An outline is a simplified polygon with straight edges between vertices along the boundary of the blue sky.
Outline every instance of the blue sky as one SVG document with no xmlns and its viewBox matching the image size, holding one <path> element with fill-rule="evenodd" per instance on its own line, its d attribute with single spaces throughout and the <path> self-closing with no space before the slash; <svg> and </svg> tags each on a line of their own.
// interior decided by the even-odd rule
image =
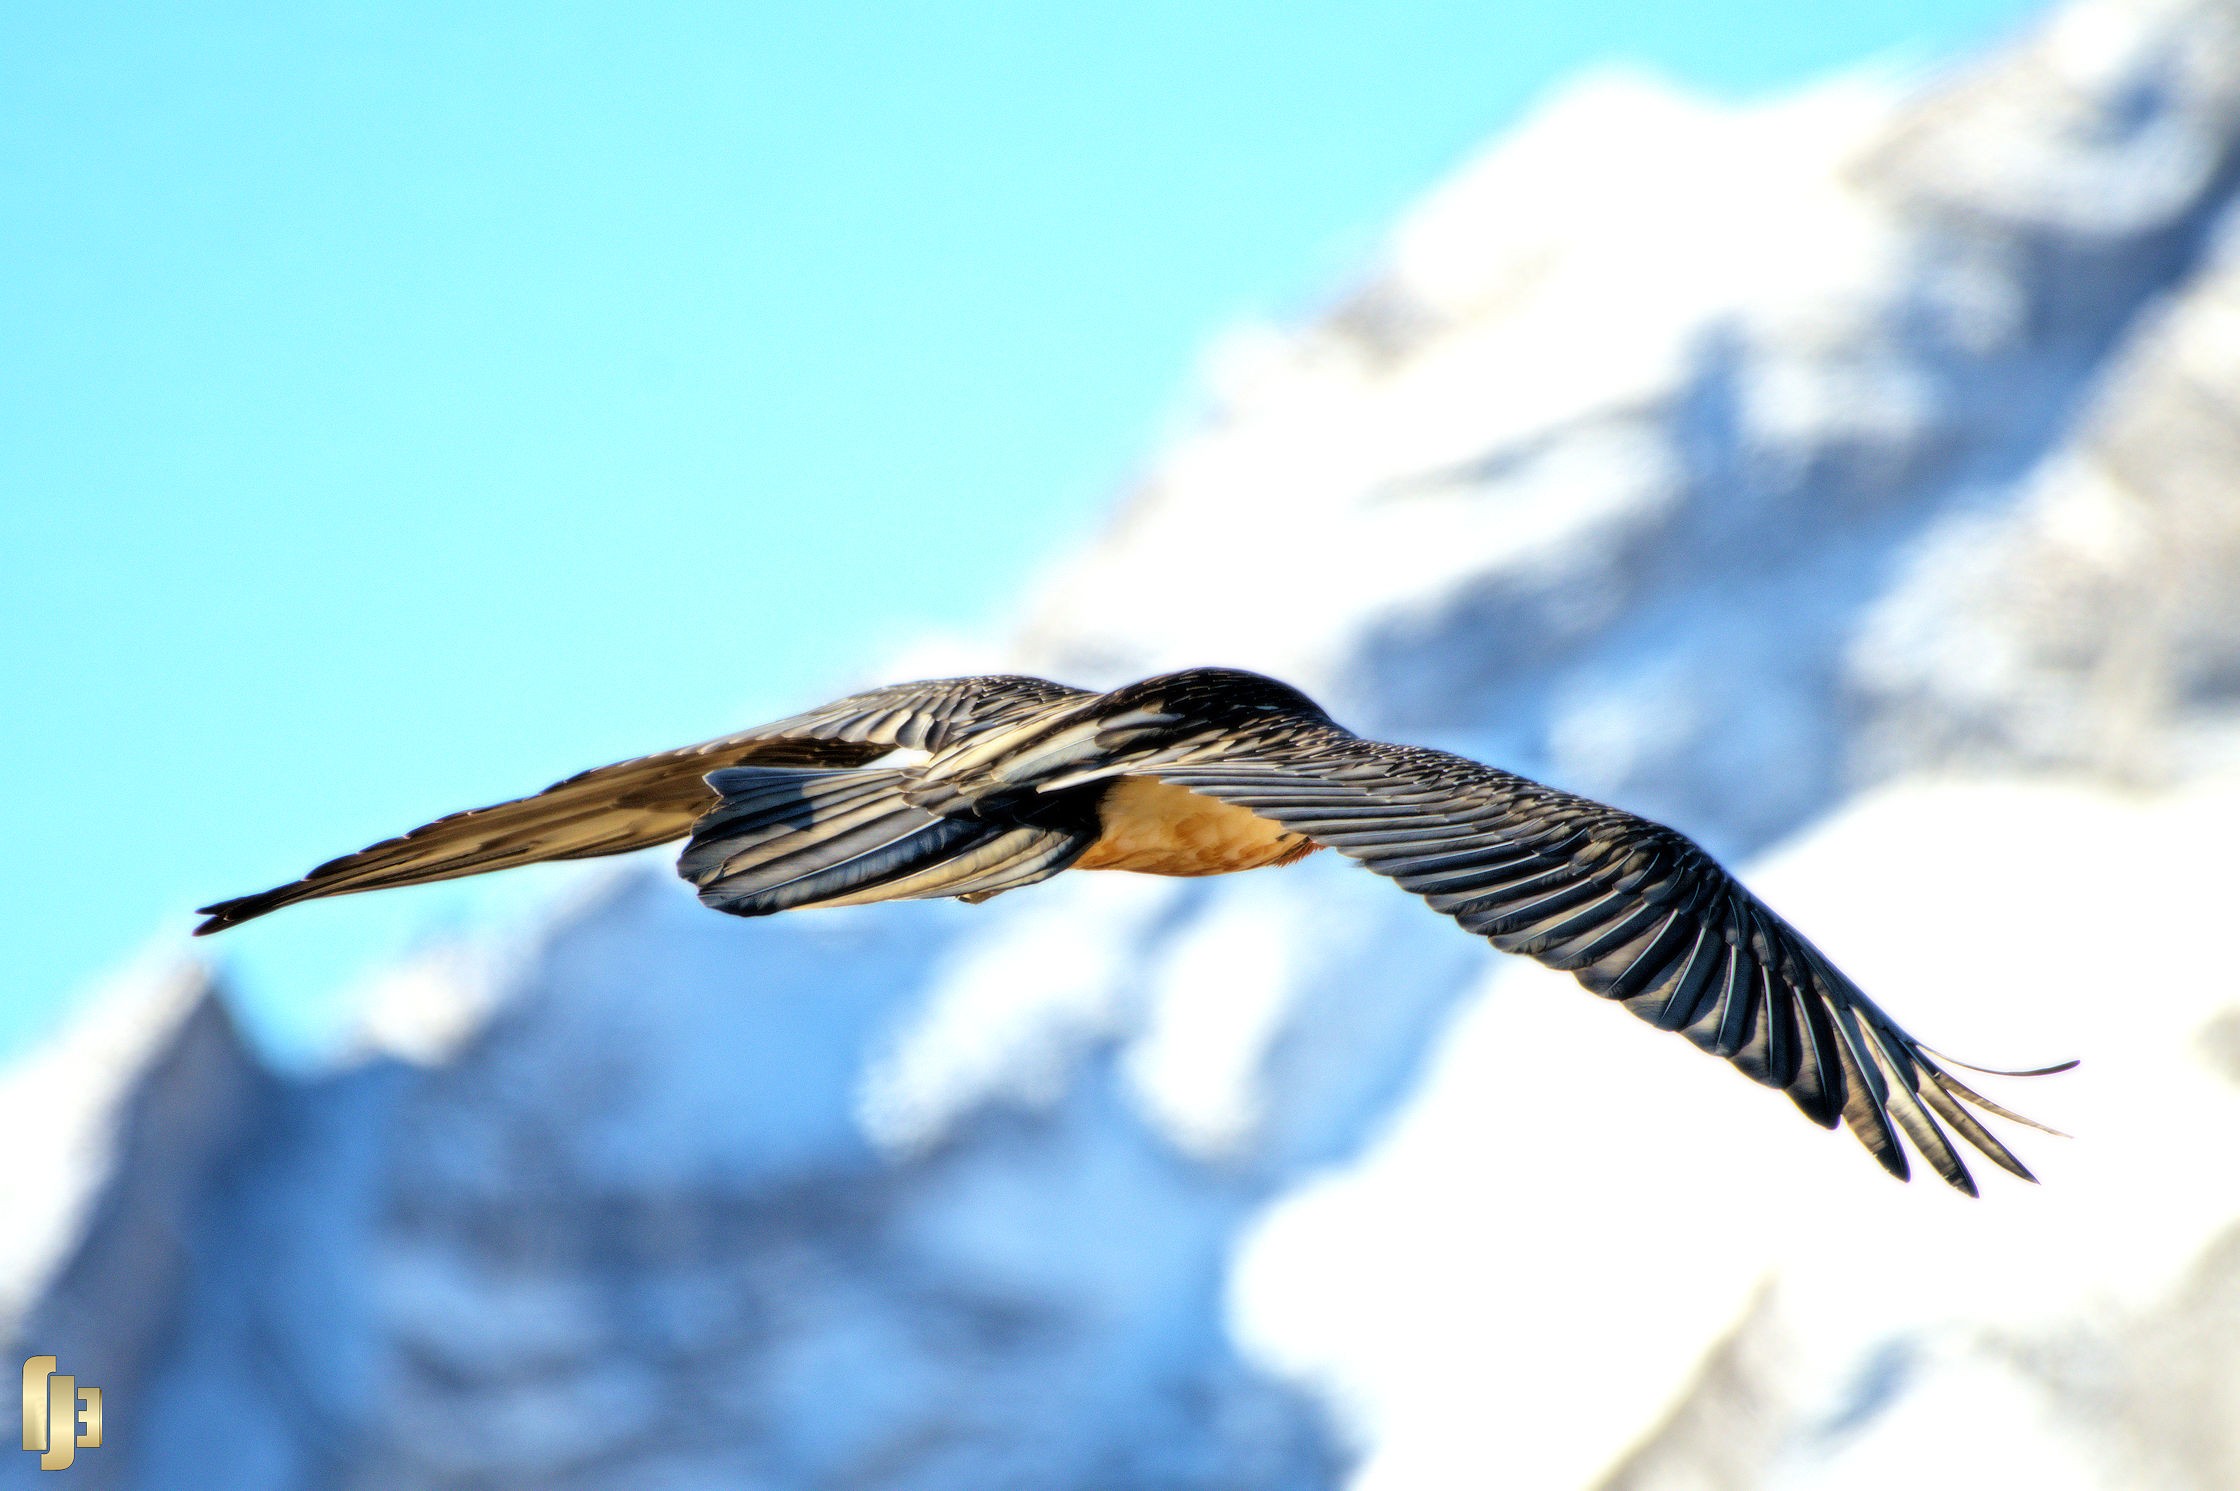
<svg viewBox="0 0 2240 1491">
<path fill-rule="evenodd" d="M 2012 0 L 1384 3 L 776 6 L 720 4 L 13 6 L 0 13 L 0 875 L 10 970 L 0 989 L 0 1056 L 47 1030 L 92 981 L 213 898 L 253 890 L 443 811 L 518 794 L 583 766 L 716 733 L 854 682 L 912 634 L 994 621 L 1043 558 L 1080 536 L 1186 398 L 1193 354 L 1225 325 L 1307 309 L 1365 258 L 1397 211 L 1562 77 L 1599 60 L 1641 61 L 1721 95 L 1757 94 L 1877 55 L 1942 56 L 1995 34 L 2034 8 Z M 251 1027 L 281 1055 L 310 1054 L 338 1027 L 348 982 L 374 962 L 539 890 L 534 877 L 318 903 L 220 940 Z"/>
</svg>

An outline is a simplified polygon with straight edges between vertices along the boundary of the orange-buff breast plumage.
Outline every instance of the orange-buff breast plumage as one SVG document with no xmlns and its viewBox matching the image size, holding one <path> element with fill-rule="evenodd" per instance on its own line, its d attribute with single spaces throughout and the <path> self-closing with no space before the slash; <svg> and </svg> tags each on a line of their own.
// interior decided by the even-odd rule
<svg viewBox="0 0 2240 1491">
<path fill-rule="evenodd" d="M 1099 803 L 1102 834 L 1072 867 L 1078 869 L 1103 869 L 1172 876 L 1203 876 L 1289 863 L 1322 846 L 1248 810 L 1146 777 L 1119 777 Z"/>
</svg>

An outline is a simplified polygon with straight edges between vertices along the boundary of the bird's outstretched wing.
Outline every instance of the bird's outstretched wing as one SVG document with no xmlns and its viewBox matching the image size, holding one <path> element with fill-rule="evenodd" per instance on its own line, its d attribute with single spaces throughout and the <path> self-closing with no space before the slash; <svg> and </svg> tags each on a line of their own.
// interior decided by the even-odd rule
<svg viewBox="0 0 2240 1491">
<path fill-rule="evenodd" d="M 1362 739 L 1324 721 L 1274 715 L 1240 730 L 1206 732 L 1125 767 L 1244 808 L 1330 846 L 1403 886 L 1498 947 L 1573 973 L 1590 990 L 1732 1062 L 1757 1081 L 1784 1090 L 1804 1113 L 1828 1128 L 1840 1117 L 1886 1169 L 1903 1180 L 1910 1173 L 1901 1134 L 1949 1184 L 1972 1195 L 1976 1187 L 1946 1127 L 2005 1170 L 2035 1179 L 1968 1107 L 2040 1128 L 1968 1088 L 1886 1015 L 1821 953 L 1685 836 L 1647 820 L 1445 752 Z"/>
<path fill-rule="evenodd" d="M 860 693 L 812 711 L 724 737 L 587 771 L 522 799 L 453 814 L 317 867 L 300 880 L 264 892 L 206 906 L 195 935 L 205 935 L 304 900 L 478 874 L 546 860 L 587 858 L 626 852 L 682 837 L 719 799 L 703 779 L 710 771 L 743 764 L 839 767 L 862 765 L 898 747 L 933 751 L 984 728 L 1015 720 L 1081 695 L 1081 691 L 1034 677 L 990 676 L 899 684 Z"/>
</svg>

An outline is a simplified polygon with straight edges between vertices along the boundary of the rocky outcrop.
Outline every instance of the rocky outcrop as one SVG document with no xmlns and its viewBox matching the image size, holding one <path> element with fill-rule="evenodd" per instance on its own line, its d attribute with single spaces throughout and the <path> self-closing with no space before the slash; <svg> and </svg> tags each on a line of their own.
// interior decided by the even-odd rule
<svg viewBox="0 0 2240 1491">
<path fill-rule="evenodd" d="M 92 1204 L 75 1223 L 77 1242 L 45 1281 L 36 1304 L 11 1332 L 11 1361 L 39 1353 L 58 1353 L 63 1370 L 103 1389 L 109 1421 L 131 1425 L 175 1351 L 190 1303 L 201 1291 L 210 1260 L 197 1256 L 196 1237 L 207 1217 L 227 1210 L 235 1187 L 259 1162 L 259 1133 L 274 1121 L 280 1086 L 243 1045 L 215 985 L 203 979 L 183 989 L 175 976 L 159 979 L 139 999 L 107 1000 L 93 1012 L 96 1019 L 144 1023 L 152 1039 L 139 1051 L 109 1117 L 111 1132 L 92 1145 L 111 1160 Z M 71 1469 L 80 1483 L 113 1487 L 136 1483 L 131 1429 Z M 22 1127 L 11 1126 L 11 1142 L 29 1145 L 54 1138 L 34 1112 Z M 78 1082 L 99 1081 L 97 1072 L 79 1070 Z"/>
</svg>

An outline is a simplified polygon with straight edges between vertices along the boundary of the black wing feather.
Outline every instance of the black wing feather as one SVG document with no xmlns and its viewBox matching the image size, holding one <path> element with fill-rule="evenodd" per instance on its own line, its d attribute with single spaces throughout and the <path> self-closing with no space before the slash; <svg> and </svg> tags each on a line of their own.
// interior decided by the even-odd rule
<svg viewBox="0 0 2240 1491">
<path fill-rule="evenodd" d="M 1200 737 L 1126 767 L 1243 807 L 1338 850 L 1402 885 L 1497 946 L 1572 972 L 1586 988 L 1728 1060 L 1760 1083 L 1783 1090 L 1817 1124 L 1845 1123 L 1886 1170 L 1908 1176 L 1907 1145 L 1954 1187 L 1974 1195 L 1976 1187 L 1952 1135 L 2017 1177 L 2034 1177 L 1967 1109 L 2014 1117 L 1961 1083 L 1810 944 L 1691 841 L 1669 828 L 1444 752 L 1361 739 L 1322 718 L 1264 720 L 1211 746 Z"/>
</svg>

